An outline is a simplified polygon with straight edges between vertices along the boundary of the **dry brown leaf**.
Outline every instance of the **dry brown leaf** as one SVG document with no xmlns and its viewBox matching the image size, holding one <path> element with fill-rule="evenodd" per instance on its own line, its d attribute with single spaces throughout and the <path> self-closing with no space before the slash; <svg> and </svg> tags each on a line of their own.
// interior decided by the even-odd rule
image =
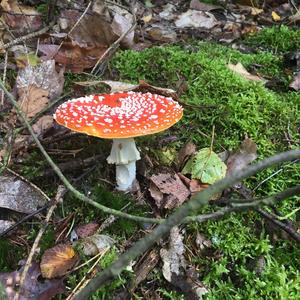
<svg viewBox="0 0 300 300">
<path fill-rule="evenodd" d="M 20 296 L 19 300 L 51 300 L 54 296 L 65 292 L 65 286 L 62 279 L 41 280 L 41 273 L 39 265 L 34 261 L 30 266 L 24 283 L 21 290 L 19 291 L 21 274 L 25 271 L 23 266 L 19 270 L 7 273 L 0 273 L 0 280 L 6 293 L 7 299 L 8 300 L 13 300 L 18 290 Z M 6 298 L 1 297 L 1 299 L 6 299 Z"/>
<path fill-rule="evenodd" d="M 195 0 L 191 0 L 190 5 L 190 9 L 195 10 L 204 11 L 208 11 L 216 9 L 219 9 L 223 7 L 219 6 L 202 2 L 203 1 Z"/>
<path fill-rule="evenodd" d="M 42 16 L 35 8 L 21 4 L 16 0 L 8 0 L 4 1 L 1 1 L 1 6 L 4 11 L 2 14 L 3 19 L 6 25 L 12 29 L 14 29 L 14 35 L 27 32 L 32 32 L 38 30 L 42 25 Z"/>
<path fill-rule="evenodd" d="M 49 95 L 48 91 L 45 90 L 34 85 L 32 85 L 27 87 L 21 88 L 18 90 L 19 98 L 18 102 L 20 107 L 24 113 L 28 118 L 32 118 L 33 117 L 47 106 L 49 102 L 48 95 Z"/>
<path fill-rule="evenodd" d="M 16 176 L 8 175 L 2 175 L 0 178 L 0 207 L 24 213 L 32 213 L 36 211 L 40 207 L 44 206 L 47 202 L 47 200 L 40 190 L 32 184 L 30 184 Z"/>
<path fill-rule="evenodd" d="M 148 35 L 148 38 L 154 41 L 157 41 L 165 43 L 172 43 L 176 41 L 177 41 L 177 33 L 173 30 L 171 28 L 167 28 L 164 26 L 159 24 L 155 24 L 155 26 L 151 27 L 145 31 Z"/>
<path fill-rule="evenodd" d="M 183 166 L 187 160 L 191 155 L 195 154 L 196 150 L 196 145 L 193 143 L 192 142 L 188 142 L 188 143 L 184 145 L 185 146 L 181 148 L 178 153 L 178 158 L 179 166 Z"/>
<path fill-rule="evenodd" d="M 176 226 L 171 229 L 170 234 L 169 249 L 160 249 L 160 255 L 162 259 L 163 263 L 162 273 L 164 277 L 168 282 L 172 282 L 172 277 L 173 273 L 180 276 L 181 269 L 185 269 L 186 264 L 184 256 L 185 248 L 183 242 L 183 236 L 180 232 L 179 228 Z"/>
<path fill-rule="evenodd" d="M 71 245 L 65 244 L 59 244 L 50 249 L 46 250 L 42 257 L 40 265 L 41 271 L 43 277 L 48 279 L 63 276 L 69 270 L 74 266 L 77 261 L 78 257 Z"/>
<path fill-rule="evenodd" d="M 158 208 L 172 209 L 181 205 L 188 197 L 190 193 L 186 186 L 182 182 L 177 174 L 172 175 L 167 173 L 168 174 L 163 174 L 153 175 L 149 178 L 154 185 L 150 185 L 149 191 L 150 191 L 152 197 L 153 197 Z"/>
<path fill-rule="evenodd" d="M 95 234 L 100 226 L 99 224 L 95 222 L 91 222 L 91 223 L 80 225 L 75 228 L 75 231 L 76 233 L 79 238 L 85 238 L 94 234 Z"/>
<path fill-rule="evenodd" d="M 175 22 L 175 25 L 179 28 L 191 27 L 198 28 L 212 29 L 214 27 L 220 23 L 216 20 L 216 19 L 212 13 L 195 10 L 191 10 L 191 9 L 187 11 L 178 16 L 178 18 Z"/>
<path fill-rule="evenodd" d="M 32 125 L 32 128 L 36 135 L 39 136 L 43 134 L 53 126 L 54 121 L 53 117 L 49 115 L 45 115 L 38 119 L 37 122 Z"/>
<path fill-rule="evenodd" d="M 106 20 L 105 16 L 94 13 L 90 14 L 86 14 L 82 19 L 78 25 L 67 35 L 70 37 L 72 45 L 82 48 L 92 49 L 93 48 L 106 48 L 114 42 L 119 37 L 112 31 L 111 21 Z M 81 15 L 81 12 L 74 10 L 63 10 L 59 19 L 60 25 L 64 31 L 69 32 L 71 28 L 75 25 Z"/>
<path fill-rule="evenodd" d="M 250 138 L 246 138 L 242 143 L 237 151 L 236 151 L 232 154 L 231 154 L 227 160 L 227 171 L 226 175 L 229 176 L 234 174 L 245 168 L 249 164 L 257 158 L 257 146 Z"/>
<path fill-rule="evenodd" d="M 250 74 L 240 62 L 236 64 L 228 64 L 228 68 L 234 72 L 238 74 L 244 78 L 248 80 L 258 81 L 267 82 L 264 79 L 258 76 Z"/>
<path fill-rule="evenodd" d="M 78 45 L 73 45 L 70 43 L 66 42 L 60 47 L 56 45 L 43 44 L 39 45 L 39 50 L 45 55 L 42 59 L 54 59 L 58 63 L 64 66 L 68 70 L 74 73 L 80 73 L 87 69 L 93 67 L 98 60 L 103 54 L 106 50 L 108 46 L 100 46 L 88 48 L 79 47 Z"/>
</svg>

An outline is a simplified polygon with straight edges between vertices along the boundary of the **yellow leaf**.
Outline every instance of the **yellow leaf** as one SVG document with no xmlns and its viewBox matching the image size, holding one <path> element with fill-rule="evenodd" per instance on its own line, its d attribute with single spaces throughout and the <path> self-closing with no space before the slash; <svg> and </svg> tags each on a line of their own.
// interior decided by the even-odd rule
<svg viewBox="0 0 300 300">
<path fill-rule="evenodd" d="M 272 19 L 277 22 L 278 21 L 282 20 L 281 19 L 281 17 L 274 11 L 272 11 Z"/>
<path fill-rule="evenodd" d="M 141 18 L 144 22 L 145 23 L 149 23 L 150 22 L 152 18 L 152 14 L 148 14 L 150 15 L 146 15 Z"/>
<path fill-rule="evenodd" d="M 41 271 L 43 277 L 48 279 L 62 276 L 69 270 L 74 266 L 77 260 L 77 256 L 74 250 L 70 245 L 66 244 L 61 244 L 53 247 L 45 251 L 44 255 L 42 257 L 40 265 Z"/>
</svg>

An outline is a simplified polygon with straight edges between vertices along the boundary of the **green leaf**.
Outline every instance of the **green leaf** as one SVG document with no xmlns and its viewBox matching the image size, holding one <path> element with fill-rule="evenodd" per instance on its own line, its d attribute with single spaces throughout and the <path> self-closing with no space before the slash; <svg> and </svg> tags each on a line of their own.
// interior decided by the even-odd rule
<svg viewBox="0 0 300 300">
<path fill-rule="evenodd" d="M 216 153 L 209 148 L 204 148 L 197 152 L 196 155 L 191 158 L 186 164 L 182 172 L 184 174 L 191 174 L 193 178 L 201 180 L 202 183 L 212 184 L 217 181 L 225 177 L 226 173 L 227 167 L 222 161 Z"/>
</svg>

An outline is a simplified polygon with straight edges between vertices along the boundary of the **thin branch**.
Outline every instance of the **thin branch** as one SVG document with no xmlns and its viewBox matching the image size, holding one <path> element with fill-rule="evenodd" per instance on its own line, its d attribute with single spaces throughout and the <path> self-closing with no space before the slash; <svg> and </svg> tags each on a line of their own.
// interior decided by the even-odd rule
<svg viewBox="0 0 300 300">
<path fill-rule="evenodd" d="M 297 231 L 292 228 L 287 224 L 286 224 L 277 219 L 279 218 L 274 214 L 267 212 L 264 210 L 260 208 L 256 208 L 255 210 L 262 216 L 277 226 L 284 231 L 291 237 L 296 241 L 300 243 L 300 236 L 297 232 Z"/>
<path fill-rule="evenodd" d="M 10 47 L 25 41 L 36 37 L 41 35 L 45 33 L 50 29 L 52 28 L 55 23 L 53 22 L 47 26 L 43 28 L 42 29 L 35 32 L 30 33 L 24 36 L 17 38 L 8 43 L 3 45 L 2 48 L 5 49 L 10 48 Z"/>
<path fill-rule="evenodd" d="M 116 261 L 90 281 L 88 285 L 83 289 L 79 293 L 73 300 L 82 300 L 89 299 L 98 288 L 108 281 L 119 275 L 122 271 L 129 263 L 155 244 L 160 239 L 164 237 L 169 232 L 171 228 L 182 223 L 185 218 L 191 213 L 197 210 L 204 205 L 208 204 L 209 200 L 216 194 L 244 179 L 253 175 L 273 165 L 288 161 L 294 160 L 300 157 L 300 150 L 295 150 L 291 151 L 285 152 L 266 159 L 248 167 L 244 170 L 240 171 L 233 175 L 225 178 L 219 181 L 193 196 L 190 201 L 179 208 L 165 221 L 154 229 L 151 234 L 149 234 L 137 242 L 127 251 L 120 256 Z"/>
</svg>

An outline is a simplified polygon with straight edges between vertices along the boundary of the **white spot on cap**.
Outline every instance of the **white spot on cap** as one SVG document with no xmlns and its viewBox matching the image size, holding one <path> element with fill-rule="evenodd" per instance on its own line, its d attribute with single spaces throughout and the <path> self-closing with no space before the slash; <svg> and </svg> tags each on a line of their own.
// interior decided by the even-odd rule
<svg viewBox="0 0 300 300">
<path fill-rule="evenodd" d="M 105 118 L 104 121 L 104 122 L 108 123 L 112 123 L 113 121 L 113 120 L 109 118 Z"/>
</svg>

